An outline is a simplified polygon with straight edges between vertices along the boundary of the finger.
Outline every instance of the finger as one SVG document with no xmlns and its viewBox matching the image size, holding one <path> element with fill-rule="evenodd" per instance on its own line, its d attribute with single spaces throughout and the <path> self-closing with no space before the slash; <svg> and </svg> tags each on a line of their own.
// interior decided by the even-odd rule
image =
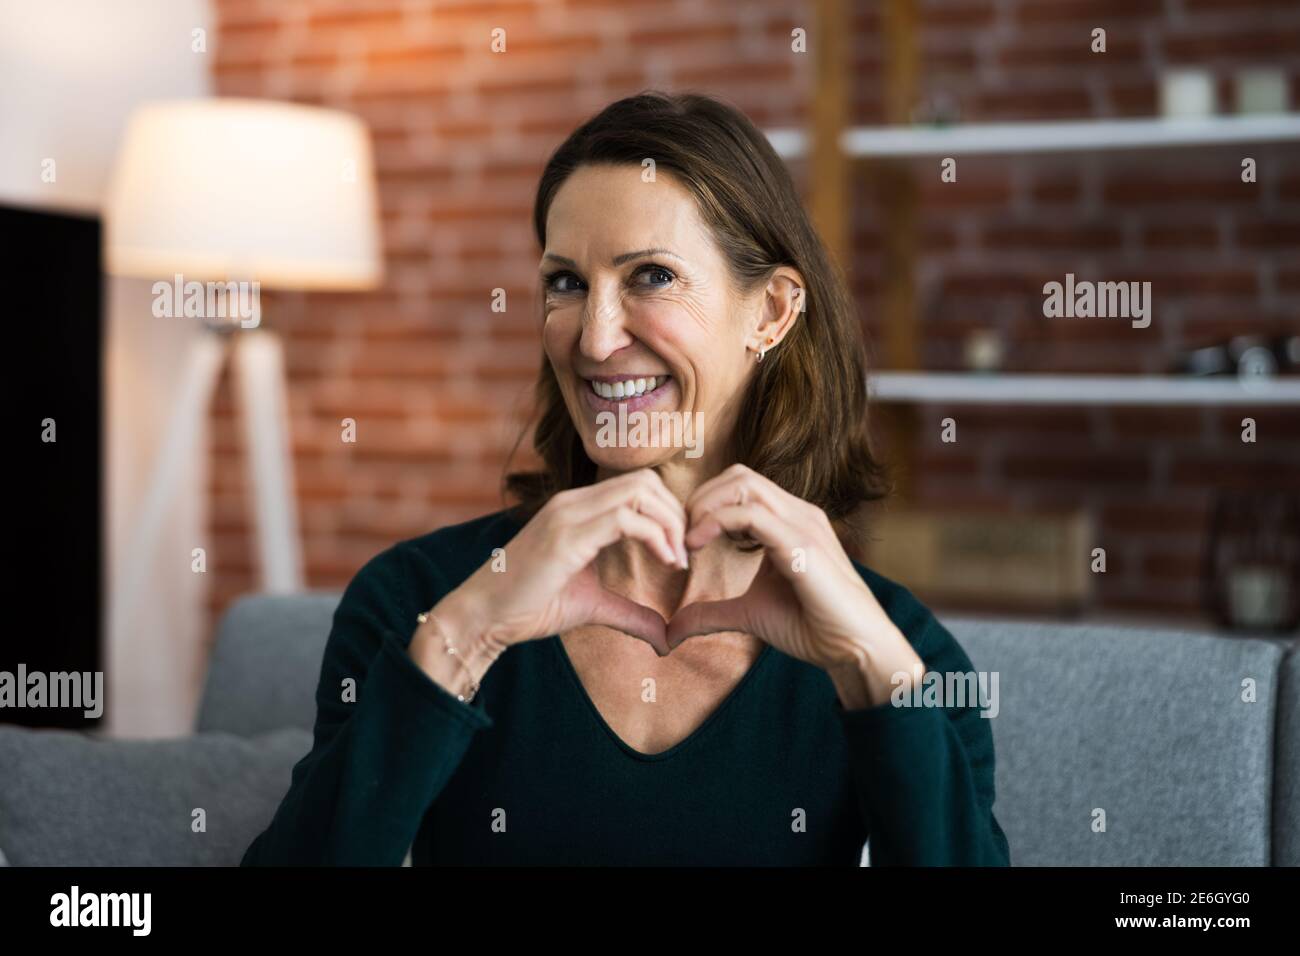
<svg viewBox="0 0 1300 956">
<path fill-rule="evenodd" d="M 753 470 L 736 463 L 699 485 L 687 499 L 686 508 L 689 513 L 694 502 L 709 494 L 717 487 L 730 484 Z"/>
<path fill-rule="evenodd" d="M 674 556 L 674 564 L 682 568 L 688 567 L 687 553 L 684 545 L 686 530 L 685 515 L 680 503 L 672 499 L 675 508 L 670 508 L 659 495 L 651 493 L 635 495 L 629 502 L 633 509 L 651 518 L 659 523 L 666 541 Z"/>
<path fill-rule="evenodd" d="M 752 502 L 742 505 L 732 505 L 718 508 L 708 513 L 699 524 L 693 525 L 688 533 L 686 543 L 689 549 L 696 550 L 705 546 L 724 531 L 743 534 L 758 541 L 776 558 L 783 562 L 797 542 L 790 525 L 761 503 Z"/>
<path fill-rule="evenodd" d="M 665 537 L 663 527 L 647 515 L 634 510 L 630 504 L 624 503 L 616 506 L 577 527 L 574 533 L 575 543 L 594 559 L 595 554 L 605 547 L 625 538 L 639 541 L 668 564 L 675 567 L 678 563 L 678 556 Z"/>
<path fill-rule="evenodd" d="M 674 649 L 687 639 L 694 636 L 725 631 L 753 632 L 748 595 L 725 600 L 701 602 L 688 605 L 677 612 L 668 624 L 666 637 L 669 651 Z"/>
<path fill-rule="evenodd" d="M 823 523 L 825 515 L 822 509 L 785 490 L 765 476 L 745 466 L 737 464 L 732 466 L 699 487 L 687 500 L 686 506 L 691 526 L 700 523 L 709 512 L 723 506 L 744 504 L 750 501 L 758 502 L 784 519 L 794 523 L 814 520 L 819 524 Z"/>
<path fill-rule="evenodd" d="M 683 567 L 688 567 L 688 553 L 684 545 L 684 541 L 688 525 L 687 514 L 683 504 L 666 485 L 659 473 L 651 469 L 644 469 L 641 473 L 644 487 L 648 487 L 654 499 L 662 503 L 664 507 L 664 513 L 671 527 L 670 542 L 679 553 Z"/>
<path fill-rule="evenodd" d="M 660 476 L 648 468 L 590 485 L 564 507 L 580 515 L 596 515 L 624 503 L 633 503 L 634 509 L 650 515 L 662 524 L 667 541 L 678 557 L 677 565 L 686 567 L 688 557 L 684 544 L 687 526 L 685 509 L 680 501 L 670 492 Z"/>
<path fill-rule="evenodd" d="M 666 656 L 670 651 L 666 634 L 666 623 L 658 612 L 615 593 L 603 589 L 592 614 L 592 622 L 633 636 L 651 645 L 659 656 Z"/>
<path fill-rule="evenodd" d="M 702 486 L 688 499 L 687 510 L 691 526 L 701 523 L 710 512 L 722 507 L 738 505 L 752 502 L 760 504 L 775 512 L 781 504 L 771 491 L 777 487 L 768 481 L 749 471 L 736 471 L 728 478 L 721 481 L 716 480 L 709 486 Z"/>
</svg>

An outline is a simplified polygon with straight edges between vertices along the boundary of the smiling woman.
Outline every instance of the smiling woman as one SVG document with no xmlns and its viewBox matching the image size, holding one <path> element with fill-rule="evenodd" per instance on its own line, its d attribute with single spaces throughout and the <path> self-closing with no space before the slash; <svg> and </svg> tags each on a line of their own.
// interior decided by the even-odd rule
<svg viewBox="0 0 1300 956">
<path fill-rule="evenodd" d="M 246 852 L 244 863 L 401 864 L 409 848 L 413 864 L 857 864 L 868 838 L 872 865 L 1006 865 L 1008 843 L 995 817 L 993 736 L 976 703 L 925 699 L 927 706 L 901 706 L 918 674 L 970 673 L 972 664 L 952 636 L 908 591 L 851 560 L 841 543 L 861 505 L 883 495 L 882 471 L 869 449 L 862 337 L 845 289 L 798 199 L 789 174 L 761 133 L 738 110 L 706 96 L 647 93 L 616 102 L 574 132 L 549 160 L 539 184 L 534 220 L 539 243 L 543 349 L 534 440 L 543 468 L 507 477 L 518 504 L 504 511 L 397 544 L 368 562 L 350 584 L 335 614 L 318 685 L 315 739 L 271 825 Z M 696 456 L 681 444 L 609 439 L 604 416 L 636 413 L 688 418 L 709 434 Z"/>
<path fill-rule="evenodd" d="M 592 482 L 596 475 L 587 415 L 575 415 L 574 388 L 583 373 L 600 382 L 592 367 L 605 361 L 610 378 L 635 372 L 668 375 L 674 388 L 659 397 L 656 407 L 677 403 L 702 412 L 711 434 L 730 438 L 717 458 L 745 464 L 837 519 L 847 519 L 862 503 L 884 496 L 884 472 L 870 451 L 861 332 L 847 291 L 806 214 L 786 168 L 764 135 L 737 110 L 706 96 L 645 94 L 616 102 L 574 132 L 551 157 L 539 181 L 533 228 L 541 248 L 546 356 L 538 382 L 535 445 L 547 465 L 539 475 L 511 475 L 510 488 L 531 511 L 556 491 Z M 626 456 L 621 465 L 655 465 L 654 457 Z M 717 471 L 717 459 L 700 468 Z"/>
</svg>

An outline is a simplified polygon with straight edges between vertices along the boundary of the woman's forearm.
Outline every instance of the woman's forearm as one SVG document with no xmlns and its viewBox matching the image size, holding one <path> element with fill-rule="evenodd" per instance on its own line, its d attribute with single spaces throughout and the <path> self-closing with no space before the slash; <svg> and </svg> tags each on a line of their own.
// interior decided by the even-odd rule
<svg viewBox="0 0 1300 956">
<path fill-rule="evenodd" d="M 426 812 L 456 770 L 476 730 L 491 726 L 491 718 L 480 708 L 463 704 L 414 660 L 411 653 L 416 611 L 391 599 L 394 587 L 407 582 L 409 552 L 400 545 L 371 560 L 348 587 L 336 612 L 316 692 L 317 711 L 311 752 L 294 767 L 289 790 L 268 827 L 250 846 L 242 862 L 246 865 L 401 865 Z M 458 678 L 435 655 L 421 654 L 456 689 Z"/>
<path fill-rule="evenodd" d="M 491 724 L 488 716 L 455 700 L 433 684 L 409 658 L 401 640 L 390 634 L 359 679 L 355 703 L 330 703 L 320 708 L 313 751 L 294 768 L 290 789 L 267 830 L 262 833 L 244 856 L 244 865 L 399 865 L 415 836 L 423 816 L 456 769 L 475 730 Z M 344 677 L 358 673 L 338 655 L 327 657 L 324 682 L 331 698 Z"/>
</svg>

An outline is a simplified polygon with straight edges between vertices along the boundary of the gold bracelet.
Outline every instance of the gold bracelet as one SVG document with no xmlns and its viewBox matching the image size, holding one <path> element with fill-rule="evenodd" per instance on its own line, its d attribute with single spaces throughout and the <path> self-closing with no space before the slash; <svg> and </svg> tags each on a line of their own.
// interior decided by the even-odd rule
<svg viewBox="0 0 1300 956">
<path fill-rule="evenodd" d="M 456 658 L 469 678 L 469 692 L 468 697 L 461 694 L 456 694 L 457 700 L 467 704 L 471 702 L 479 690 L 479 686 L 463 657 L 459 653 L 448 638 L 439 621 L 434 617 L 437 628 L 443 639 L 444 647 L 447 653 Z M 420 613 L 417 617 L 418 622 L 423 625 L 433 616 L 431 611 Z"/>
</svg>

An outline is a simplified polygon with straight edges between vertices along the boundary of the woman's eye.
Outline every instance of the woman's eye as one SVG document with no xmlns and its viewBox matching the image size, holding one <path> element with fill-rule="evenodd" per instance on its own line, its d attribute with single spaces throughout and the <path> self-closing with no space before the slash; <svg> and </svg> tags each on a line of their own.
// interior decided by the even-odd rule
<svg viewBox="0 0 1300 956">
<path fill-rule="evenodd" d="M 676 276 L 672 271 L 664 267 L 655 265 L 647 265 L 636 271 L 633 277 L 633 285 L 649 288 L 662 288 L 675 280 Z M 547 291 L 559 294 L 581 291 L 582 281 L 571 271 L 557 271 L 544 276 L 544 286 Z"/>
<path fill-rule="evenodd" d="M 675 279 L 675 275 L 669 270 L 661 266 L 654 265 L 650 265 L 638 271 L 637 276 L 639 278 L 649 276 L 652 281 L 638 284 L 656 287 L 669 284 Z"/>
<path fill-rule="evenodd" d="M 572 287 L 564 287 L 559 284 L 567 279 L 577 280 L 577 278 L 573 273 L 564 271 L 548 274 L 545 278 L 545 288 L 549 291 L 560 293 L 565 293 L 575 291 Z"/>
</svg>

